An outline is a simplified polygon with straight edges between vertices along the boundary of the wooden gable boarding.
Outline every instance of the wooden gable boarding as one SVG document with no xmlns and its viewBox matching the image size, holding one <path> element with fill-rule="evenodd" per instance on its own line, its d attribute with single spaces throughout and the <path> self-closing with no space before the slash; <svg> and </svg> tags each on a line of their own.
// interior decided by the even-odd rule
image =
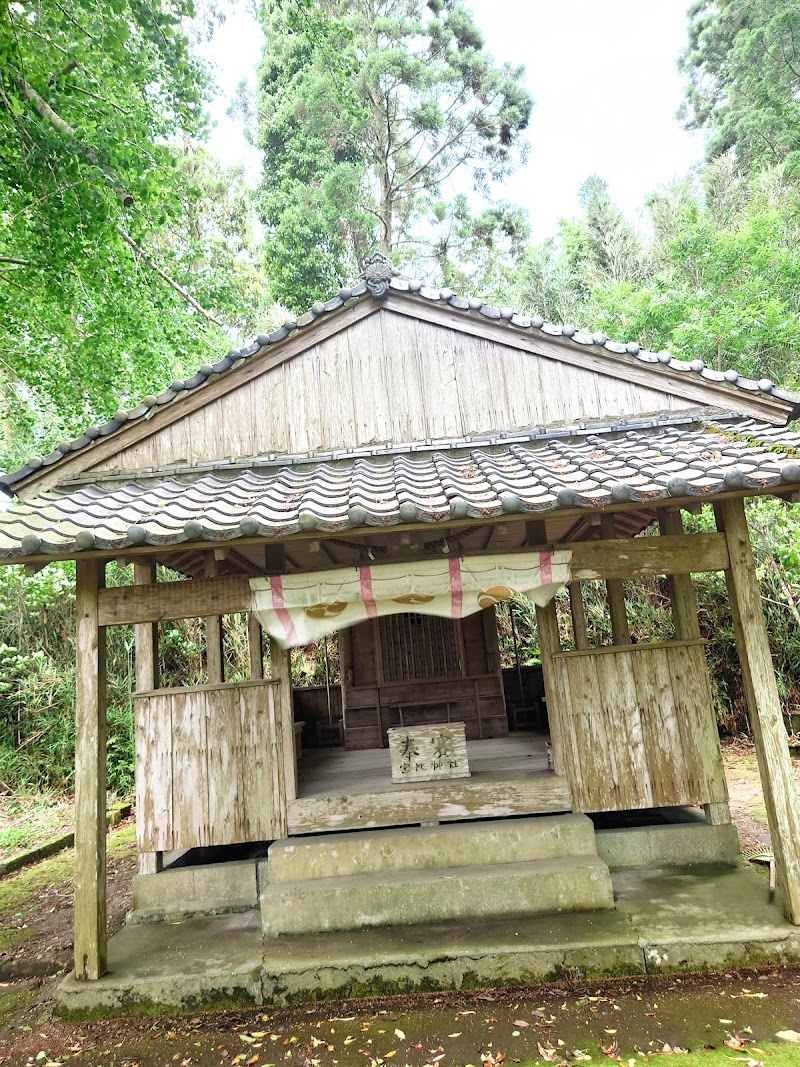
<svg viewBox="0 0 800 1067">
<path fill-rule="evenodd" d="M 234 368 L 140 420 L 32 477 L 19 487 L 22 496 L 36 495 L 66 475 L 147 468 L 269 453 L 300 453 L 504 432 L 582 420 L 672 412 L 707 406 L 739 411 L 781 425 L 787 418 L 787 404 L 774 397 L 733 388 L 659 365 L 651 366 L 597 347 L 584 348 L 563 337 L 540 336 L 451 309 L 392 295 L 384 302 L 360 300 Z"/>
</svg>

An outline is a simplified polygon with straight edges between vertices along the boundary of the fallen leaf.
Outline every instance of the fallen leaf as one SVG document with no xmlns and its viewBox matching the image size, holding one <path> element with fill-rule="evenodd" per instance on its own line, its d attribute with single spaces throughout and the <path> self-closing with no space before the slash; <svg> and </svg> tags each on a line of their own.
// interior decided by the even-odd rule
<svg viewBox="0 0 800 1067">
<path fill-rule="evenodd" d="M 448 1038 L 456 1038 L 460 1037 L 462 1032 L 453 1032 L 455 1033 L 447 1034 Z"/>
<path fill-rule="evenodd" d="M 406 1036 L 404 1032 L 399 1029 L 395 1029 L 394 1034 L 399 1040 L 404 1040 Z"/>
<path fill-rule="evenodd" d="M 619 1055 L 619 1046 L 617 1041 L 615 1038 L 609 1046 L 601 1046 L 602 1051 L 608 1058 L 617 1058 Z"/>
<path fill-rule="evenodd" d="M 529 1027 L 530 1024 L 524 1020 L 515 1020 L 514 1023 L 515 1026 L 523 1028 Z"/>
<path fill-rule="evenodd" d="M 739 1034 L 730 1035 L 724 1042 L 724 1045 L 735 1050 L 740 1050 L 746 1047 L 747 1042 Z"/>
</svg>

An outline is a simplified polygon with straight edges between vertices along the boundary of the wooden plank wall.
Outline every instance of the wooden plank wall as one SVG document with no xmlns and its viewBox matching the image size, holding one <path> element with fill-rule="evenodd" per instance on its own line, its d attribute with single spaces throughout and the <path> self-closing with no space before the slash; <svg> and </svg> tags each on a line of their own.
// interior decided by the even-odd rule
<svg viewBox="0 0 800 1067">
<path fill-rule="evenodd" d="M 283 770 L 283 748 L 278 689 L 271 681 L 155 691 L 135 696 L 137 767 L 137 845 L 142 852 L 270 840 L 286 835 L 286 794 Z"/>
<path fill-rule="evenodd" d="M 565 735 L 561 749 L 565 775 L 571 783 L 574 810 L 592 812 L 727 802 L 727 793 L 702 640 L 561 653 L 552 656 L 552 691 L 550 703 L 556 703 Z"/>
<path fill-rule="evenodd" d="M 512 430 L 576 419 L 682 409 L 697 402 L 586 368 L 564 365 L 557 360 L 383 309 L 353 323 L 349 327 L 128 447 L 95 467 L 97 471 L 115 468 L 132 469 L 175 462 L 256 454 L 263 451 L 302 452 L 390 441 L 403 442 L 497 430 Z"/>
</svg>

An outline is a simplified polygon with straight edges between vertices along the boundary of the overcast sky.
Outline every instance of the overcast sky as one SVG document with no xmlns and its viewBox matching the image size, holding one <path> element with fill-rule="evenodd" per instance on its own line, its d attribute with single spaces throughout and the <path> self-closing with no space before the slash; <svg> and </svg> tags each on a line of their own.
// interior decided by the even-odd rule
<svg viewBox="0 0 800 1067">
<path fill-rule="evenodd" d="M 494 59 L 526 66 L 526 84 L 536 100 L 528 135 L 530 146 L 528 161 L 497 194 L 529 210 L 536 240 L 556 233 L 559 219 L 578 213 L 577 191 L 583 180 L 595 172 L 608 180 L 612 194 L 631 219 L 638 222 L 646 194 L 700 162 L 703 152 L 703 135 L 683 131 L 674 115 L 681 101 L 682 83 L 675 64 L 686 38 L 686 0 L 471 0 L 470 5 Z M 217 34 L 205 53 L 215 61 L 221 94 L 211 110 L 216 125 L 209 146 L 225 162 L 244 162 L 251 180 L 258 179 L 258 154 L 247 147 L 240 129 L 224 115 L 235 86 L 243 77 L 253 81 L 261 47 L 260 32 L 248 12 L 246 0 L 240 0 L 236 13 Z"/>
</svg>

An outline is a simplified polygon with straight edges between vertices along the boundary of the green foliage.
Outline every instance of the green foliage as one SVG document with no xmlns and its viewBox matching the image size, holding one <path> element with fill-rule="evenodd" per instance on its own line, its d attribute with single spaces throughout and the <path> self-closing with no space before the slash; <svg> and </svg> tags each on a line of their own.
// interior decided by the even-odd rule
<svg viewBox="0 0 800 1067">
<path fill-rule="evenodd" d="M 267 270 L 279 301 L 298 311 L 356 275 L 375 246 L 406 259 L 432 257 L 442 272 L 469 272 L 476 244 L 498 248 L 509 235 L 509 211 L 499 207 L 473 218 L 460 202 L 441 209 L 442 184 L 455 172 L 471 174 L 474 186 L 482 191 L 508 174 L 519 154 L 519 138 L 528 121 L 533 101 L 521 85 L 521 70 L 495 65 L 483 49 L 483 39 L 467 8 L 450 0 L 431 5 L 418 0 L 370 0 L 357 6 L 336 0 L 298 7 L 292 0 L 265 0 L 261 8 L 266 44 L 260 72 L 258 143 L 265 155 L 259 207 L 267 232 L 265 252 Z M 303 22 L 312 7 L 316 15 L 310 24 Z"/>
<path fill-rule="evenodd" d="M 10 468 L 98 421 L 220 353 L 231 344 L 223 326 L 249 330 L 265 304 L 265 286 L 254 265 L 247 196 L 239 171 L 222 169 L 192 143 L 203 131 L 203 105 L 209 89 L 207 75 L 191 54 L 185 28 L 194 11 L 191 0 L 154 5 L 137 0 L 80 0 L 68 6 L 37 1 L 0 7 L 0 431 L 0 467 Z"/>
<path fill-rule="evenodd" d="M 794 174 L 800 173 L 800 3 L 796 0 L 764 0 L 756 4 L 743 0 L 695 0 L 689 11 L 689 43 L 680 60 L 681 70 L 688 78 L 681 115 L 689 129 L 708 129 L 707 158 L 713 159 L 733 149 L 740 164 L 752 169 L 785 162 Z"/>
<path fill-rule="evenodd" d="M 584 187 L 584 217 L 562 223 L 562 238 L 526 252 L 515 275 L 515 298 L 522 308 L 626 340 L 635 339 L 655 350 L 666 349 L 684 359 L 700 359 L 718 369 L 734 368 L 752 378 L 768 377 L 789 387 L 798 383 L 795 354 L 800 347 L 800 194 L 780 167 L 746 178 L 728 157 L 706 167 L 701 184 L 680 181 L 653 194 L 648 203 L 653 236 L 643 244 L 609 198 L 605 184 L 594 178 Z"/>
<path fill-rule="evenodd" d="M 14 568 L 0 568 L 0 774 L 0 788 L 20 792 L 48 790 L 58 792 L 71 789 L 74 773 L 75 650 L 74 645 L 74 564 L 55 563 L 31 578 Z M 130 697 L 132 678 L 132 629 L 116 628 L 109 631 L 108 714 L 108 772 L 109 790 L 124 795 L 133 791 L 133 717 Z M 109 581 L 116 584 L 124 576 L 112 565 Z"/>
</svg>

